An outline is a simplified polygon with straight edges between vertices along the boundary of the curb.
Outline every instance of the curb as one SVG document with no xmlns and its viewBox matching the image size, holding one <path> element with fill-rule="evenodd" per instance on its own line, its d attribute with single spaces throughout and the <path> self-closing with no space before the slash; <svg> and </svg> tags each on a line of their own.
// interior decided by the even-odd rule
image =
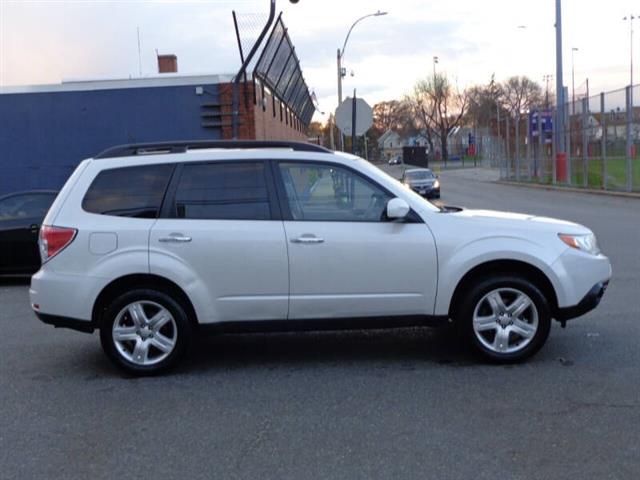
<svg viewBox="0 0 640 480">
<path fill-rule="evenodd" d="M 520 182 L 498 180 L 494 182 L 499 184 L 506 185 L 530 188 L 547 190 L 552 191 L 563 191 L 577 193 L 601 195 L 627 198 L 640 199 L 640 193 L 625 192 L 606 190 L 584 189 L 585 188 L 568 187 L 555 185 L 541 184 L 532 184 Z"/>
</svg>

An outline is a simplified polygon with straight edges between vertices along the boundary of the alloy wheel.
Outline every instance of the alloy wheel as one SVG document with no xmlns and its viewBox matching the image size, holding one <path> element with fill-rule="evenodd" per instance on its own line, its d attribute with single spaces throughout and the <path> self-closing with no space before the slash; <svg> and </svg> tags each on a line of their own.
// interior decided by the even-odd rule
<svg viewBox="0 0 640 480">
<path fill-rule="evenodd" d="M 136 365 L 143 366 L 148 366 L 156 364 L 166 359 L 174 351 L 177 341 L 178 330 L 176 322 L 172 314 L 164 307 L 156 302 L 148 301 L 136 301 L 125 306 L 117 315 L 112 328 L 112 338 L 117 351 L 126 360 Z"/>
<path fill-rule="evenodd" d="M 498 288 L 484 295 L 476 305 L 473 315 L 473 330 L 476 337 L 483 346 L 493 352 L 500 354 L 512 354 L 524 349 L 533 339 L 538 331 L 539 321 L 538 309 L 530 297 L 520 290 L 513 288 Z"/>
</svg>

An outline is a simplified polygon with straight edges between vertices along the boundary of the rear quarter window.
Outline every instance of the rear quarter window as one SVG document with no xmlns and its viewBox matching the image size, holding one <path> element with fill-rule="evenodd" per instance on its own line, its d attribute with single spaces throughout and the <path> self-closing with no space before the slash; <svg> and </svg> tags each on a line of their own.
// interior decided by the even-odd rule
<svg viewBox="0 0 640 480">
<path fill-rule="evenodd" d="M 102 170 L 96 177 L 87 191 L 82 202 L 82 207 L 86 212 L 104 215 L 140 218 L 157 218 L 168 183 L 175 166 L 171 164 L 158 164 Z"/>
</svg>

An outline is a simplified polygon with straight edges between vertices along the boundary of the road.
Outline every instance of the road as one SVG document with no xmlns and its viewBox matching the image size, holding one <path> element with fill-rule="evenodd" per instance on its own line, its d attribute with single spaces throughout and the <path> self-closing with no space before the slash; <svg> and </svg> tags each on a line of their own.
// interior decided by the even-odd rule
<svg viewBox="0 0 640 480">
<path fill-rule="evenodd" d="M 495 366 L 479 363 L 456 344 L 454 336 L 446 330 L 404 329 L 385 331 L 225 336 L 200 339 L 188 360 L 173 374 L 159 378 L 129 379 L 111 366 L 100 350 L 98 337 L 49 327 L 38 322 L 29 310 L 26 281 L 19 279 L 0 279 L 0 476 L 4 479 L 66 478 L 313 479 L 577 479 L 638 479 L 640 473 L 640 200 L 530 189 L 489 183 L 491 176 L 470 170 L 442 173 L 443 203 L 556 216 L 591 226 L 612 262 L 615 276 L 599 308 L 562 329 L 554 323 L 548 343 L 538 355 L 523 365 Z"/>
</svg>

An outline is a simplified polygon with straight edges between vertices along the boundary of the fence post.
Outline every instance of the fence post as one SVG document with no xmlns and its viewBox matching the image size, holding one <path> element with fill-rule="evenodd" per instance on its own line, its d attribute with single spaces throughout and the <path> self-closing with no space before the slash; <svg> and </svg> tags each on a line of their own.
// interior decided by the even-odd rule
<svg viewBox="0 0 640 480">
<path fill-rule="evenodd" d="M 601 140 L 602 171 L 602 187 L 605 191 L 607 188 L 607 159 L 606 148 L 607 130 L 605 110 L 605 95 L 603 91 L 600 95 L 600 103 L 601 127 L 602 131 Z"/>
<path fill-rule="evenodd" d="M 589 117 L 589 99 L 586 97 L 582 99 L 582 138 L 583 160 L 583 187 L 586 188 L 588 187 L 588 164 L 589 160 L 588 149 L 588 139 L 589 129 L 587 128 Z"/>
<path fill-rule="evenodd" d="M 542 112 L 539 110 L 537 124 L 538 122 L 538 153 L 537 164 L 535 170 L 537 177 L 539 183 L 541 176 L 544 176 L 545 168 L 544 158 L 545 156 L 545 145 L 543 119 Z M 537 172 L 539 171 L 543 174 L 541 175 Z"/>
<path fill-rule="evenodd" d="M 561 133 L 565 136 L 565 143 L 567 154 L 567 167 L 566 165 L 567 183 L 572 186 L 572 157 L 571 146 L 572 142 L 571 135 L 571 121 L 569 104 L 566 103 L 563 110 L 564 115 L 564 119 L 563 123 L 565 131 Z M 569 99 L 568 91 L 568 87 L 563 87 L 563 99 Z"/>
<path fill-rule="evenodd" d="M 532 179 L 532 171 L 531 148 L 531 126 L 530 122 L 531 116 L 530 112 L 527 112 L 526 125 L 526 137 L 525 135 L 526 143 L 526 159 L 528 175 L 528 180 L 531 181 Z"/>
<path fill-rule="evenodd" d="M 516 175 L 516 181 L 520 181 L 520 143 L 519 145 L 520 137 L 520 112 L 517 112 L 516 116 L 515 139 L 515 153 Z"/>
<path fill-rule="evenodd" d="M 505 144 L 506 160 L 506 168 L 507 178 L 511 180 L 511 174 L 510 145 L 510 127 L 509 122 L 510 114 L 505 116 L 506 128 L 506 140 Z"/>
<path fill-rule="evenodd" d="M 552 184 L 556 186 L 557 180 L 557 144 L 558 114 L 558 110 L 556 107 L 552 114 L 552 128 L 551 132 L 552 142 L 552 160 L 551 158 L 552 166 Z"/>
<path fill-rule="evenodd" d="M 626 89 L 626 181 L 626 188 L 629 193 L 632 189 L 632 130 L 633 110 L 633 106 L 631 103 L 631 92 L 632 86 L 627 86 Z"/>
</svg>

